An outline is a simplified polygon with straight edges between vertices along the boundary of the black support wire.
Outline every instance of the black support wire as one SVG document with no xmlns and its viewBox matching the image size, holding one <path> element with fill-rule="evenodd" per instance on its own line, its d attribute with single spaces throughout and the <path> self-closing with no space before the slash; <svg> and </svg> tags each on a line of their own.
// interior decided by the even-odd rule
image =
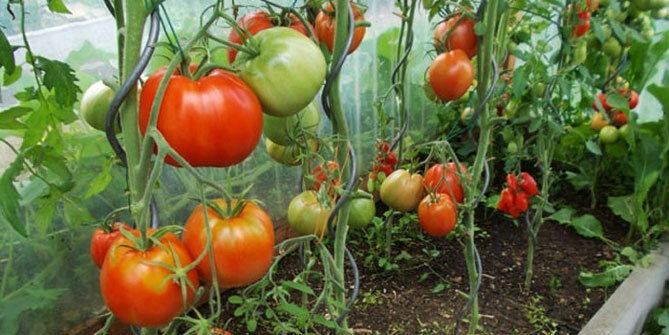
<svg viewBox="0 0 669 335">
<path fill-rule="evenodd" d="M 137 63 L 124 83 L 114 97 L 105 118 L 105 131 L 108 142 L 123 164 L 127 169 L 127 158 L 124 150 L 117 138 L 115 132 L 115 127 L 118 123 L 119 113 L 119 109 L 131 90 L 137 83 L 149 62 L 155 49 L 155 44 L 158 40 L 160 29 L 160 20 L 156 9 L 151 15 L 149 35 L 146 45 Z M 157 205 L 153 197 L 150 204 L 151 224 L 152 228 L 157 228 L 159 223 L 159 218 Z M 113 13 L 113 9 L 109 10 Z"/>
<path fill-rule="evenodd" d="M 331 105 L 328 96 L 336 79 L 340 72 L 347 57 L 352 41 L 355 28 L 355 19 L 352 6 L 349 2 L 349 20 L 348 35 L 343 53 L 328 75 L 326 79 L 321 98 L 323 108 L 327 116 L 331 119 Z M 347 145 L 350 158 L 350 178 L 341 197 L 340 197 L 328 218 L 327 227 L 328 231 L 332 233 L 334 220 L 339 211 L 346 203 L 355 184 L 357 176 L 357 156 L 354 148 L 351 142 L 347 139 Z M 351 265 L 354 277 L 354 288 L 350 299 L 346 307 L 347 307 L 337 319 L 338 324 L 342 322 L 348 314 L 358 295 L 360 284 L 360 277 L 358 268 L 354 258 L 348 247 L 345 247 L 345 253 Z"/>
<path fill-rule="evenodd" d="M 394 86 L 399 85 L 397 77 L 398 72 L 407 60 L 413 46 L 414 36 L 412 27 L 408 27 L 409 39 L 405 51 L 403 55 L 396 65 L 393 71 L 391 79 L 391 85 Z M 404 136 L 408 128 L 408 110 L 405 104 L 402 111 L 403 115 L 403 123 L 401 127 L 400 131 L 397 135 L 392 141 L 390 147 L 390 151 L 392 151 L 397 147 Z M 404 92 L 401 93 L 404 95 Z"/>
</svg>

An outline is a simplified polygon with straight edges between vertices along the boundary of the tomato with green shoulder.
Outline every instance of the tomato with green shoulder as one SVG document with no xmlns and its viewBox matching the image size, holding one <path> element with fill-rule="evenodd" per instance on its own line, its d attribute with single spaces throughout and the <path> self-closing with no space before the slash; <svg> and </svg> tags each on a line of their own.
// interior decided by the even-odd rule
<svg viewBox="0 0 669 335">
<path fill-rule="evenodd" d="M 314 234 L 320 236 L 327 234 L 327 222 L 331 209 L 320 203 L 316 191 L 309 190 L 301 193 L 292 199 L 288 208 L 288 220 L 291 228 L 301 235 L 305 235 Z"/>
<path fill-rule="evenodd" d="M 254 36 L 249 45 L 258 54 L 238 53 L 236 63 L 241 69 L 240 76 L 248 86 L 252 88 L 262 105 L 263 111 L 267 114 L 279 117 L 285 117 L 296 114 L 305 108 L 313 101 L 320 89 L 325 79 L 326 71 L 326 61 L 320 49 L 313 41 L 293 29 L 282 27 L 275 27 L 261 31 Z"/>
<path fill-rule="evenodd" d="M 297 114 L 286 117 L 278 117 L 266 114 L 263 116 L 263 134 L 273 142 L 280 145 L 288 145 L 292 143 L 290 138 L 296 138 L 299 133 L 297 128 L 300 126 L 307 132 L 315 133 L 317 131 L 321 118 L 321 114 L 320 110 L 315 102 L 313 102 Z"/>
<path fill-rule="evenodd" d="M 370 194 L 360 191 L 369 197 L 359 197 L 355 198 L 350 201 L 350 209 L 349 214 L 348 223 L 350 227 L 355 229 L 359 228 L 363 228 L 369 225 L 372 221 L 375 216 L 376 210 L 375 202 Z"/>
<path fill-rule="evenodd" d="M 82 95 L 80 106 L 80 113 L 84 120 L 92 127 L 98 130 L 105 131 L 105 118 L 115 94 L 114 90 L 101 81 L 97 81 L 90 86 Z M 115 127 L 115 132 L 117 133 L 121 130 L 117 124 Z"/>
</svg>

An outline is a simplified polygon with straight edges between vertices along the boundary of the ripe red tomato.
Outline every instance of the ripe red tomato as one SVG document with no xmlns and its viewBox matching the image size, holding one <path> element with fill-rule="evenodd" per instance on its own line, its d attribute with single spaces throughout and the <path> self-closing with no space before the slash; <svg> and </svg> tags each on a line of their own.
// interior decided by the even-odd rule
<svg viewBox="0 0 669 335">
<path fill-rule="evenodd" d="M 629 93 L 629 108 L 632 109 L 633 109 L 638 105 L 639 101 L 639 96 L 637 92 L 633 90 L 632 89 Z M 621 94 L 625 95 L 627 92 L 627 90 L 621 90 Z"/>
<path fill-rule="evenodd" d="M 596 95 L 605 111 L 610 111 L 612 108 L 608 103 L 606 99 L 606 95 L 604 93 L 600 92 Z M 592 103 L 594 109 L 598 111 L 599 110 L 595 102 Z"/>
<path fill-rule="evenodd" d="M 334 44 L 336 25 L 335 18 L 331 14 L 335 11 L 330 2 L 325 5 L 325 9 L 320 11 L 316 18 L 315 23 L 316 34 L 318 35 L 318 39 L 325 44 L 330 52 L 332 52 L 334 48 Z M 347 54 L 349 54 L 355 51 L 361 43 L 366 33 L 366 26 L 360 26 L 355 28 L 351 45 Z M 364 14 L 360 10 L 356 4 L 352 4 L 353 8 L 354 16 L 356 22 L 363 21 L 365 20 Z"/>
<path fill-rule="evenodd" d="M 429 81 L 436 95 L 443 101 L 449 101 L 456 100 L 466 93 L 472 84 L 474 75 L 474 68 L 466 53 L 459 49 L 440 54 L 433 62 L 429 70 Z"/>
<path fill-rule="evenodd" d="M 271 28 L 275 26 L 270 14 L 264 11 L 257 11 L 252 13 L 249 13 L 240 18 L 237 23 L 241 29 L 246 29 L 246 32 L 252 36 L 263 30 Z M 308 37 L 309 37 L 308 30 L 294 14 L 290 14 L 287 18 L 288 19 L 287 26 L 299 32 Z M 228 41 L 237 44 L 242 44 L 243 40 L 236 29 L 231 29 L 230 33 L 228 37 Z M 236 59 L 238 51 L 233 48 L 228 48 L 228 59 L 229 63 L 233 63 Z M 309 25 L 310 28 L 314 29 Z"/>
<path fill-rule="evenodd" d="M 168 233 L 160 238 L 161 246 L 155 245 L 144 251 L 137 250 L 135 244 L 130 240 L 124 237 L 118 238 L 111 247 L 104 262 L 100 276 L 100 283 L 102 296 L 108 308 L 118 319 L 127 324 L 142 327 L 158 328 L 164 326 L 183 312 L 182 288 L 179 283 L 169 278 L 174 272 L 156 263 L 161 263 L 176 267 L 176 258 L 182 268 L 192 263 L 193 259 L 179 239 L 173 233 Z M 187 280 L 192 287 L 188 286 L 186 290 L 186 302 L 189 306 L 199 285 L 199 280 L 197 272 L 194 268 L 186 274 Z M 134 230 L 132 235 L 139 236 L 139 232 Z M 151 229 L 148 234 L 154 234 Z"/>
<path fill-rule="evenodd" d="M 339 179 L 340 177 L 338 173 L 339 169 L 338 163 L 334 161 L 330 161 L 327 163 L 329 172 L 327 174 L 321 166 L 314 167 L 311 173 L 315 180 L 314 184 L 314 188 L 316 191 L 320 190 L 321 184 L 330 178 L 330 182 L 335 185 L 339 185 Z"/>
<path fill-rule="evenodd" d="M 261 136 L 263 124 L 262 119 L 262 107 L 254 92 L 240 79 L 231 73 L 223 70 L 214 70 L 208 75 L 196 81 L 175 73 L 171 78 L 166 89 L 158 118 L 157 127 L 170 145 L 187 161 L 194 166 L 226 167 L 239 163 L 249 156 L 255 148 Z M 164 74 L 163 68 L 149 77 L 143 88 L 140 99 L 139 123 L 141 132 L 145 134 L 149 121 L 150 113 L 159 84 Z M 166 163 L 177 166 L 179 165 L 172 157 L 166 156 Z"/>
<path fill-rule="evenodd" d="M 125 224 L 119 222 L 115 222 L 109 231 L 102 228 L 96 229 L 93 234 L 90 245 L 90 252 L 91 258 L 98 268 L 102 268 L 103 262 L 110 247 L 121 235 L 120 229 L 130 230 L 130 227 Z"/>
<path fill-rule="evenodd" d="M 620 127 L 628 123 L 627 117 L 625 113 L 621 111 L 614 111 L 612 114 L 611 119 L 616 126 Z"/>
<path fill-rule="evenodd" d="M 576 36 L 580 37 L 586 34 L 588 31 L 590 27 L 590 16 L 591 16 L 590 12 L 586 11 L 582 11 L 578 13 L 579 21 L 576 25 L 572 27 L 571 36 L 572 39 Z"/>
<path fill-rule="evenodd" d="M 475 22 L 469 18 L 465 18 L 460 21 L 455 28 L 453 28 L 448 38 L 444 41 L 444 36 L 459 19 L 461 15 L 456 15 L 448 20 L 440 23 L 436 28 L 434 34 L 435 45 L 443 45 L 448 50 L 462 49 L 470 59 L 476 55 L 477 51 L 477 38 L 474 30 Z"/>
<path fill-rule="evenodd" d="M 213 240 L 212 244 L 218 284 L 224 288 L 238 287 L 250 284 L 260 279 L 267 271 L 272 262 L 274 243 L 274 230 L 272 222 L 268 214 L 252 202 L 247 202 L 239 212 L 228 218 L 223 218 L 211 207 L 207 206 L 207 217 Z M 201 203 L 194 210 L 186 222 L 183 237 L 184 244 L 194 258 L 201 254 L 206 247 L 207 241 L 204 213 Z M 197 267 L 202 279 L 208 283 L 212 283 L 212 275 L 209 257 L 205 257 Z M 216 199 L 212 201 L 225 212 L 227 209 L 227 205 L 224 199 Z M 236 205 L 238 201 L 232 201 L 232 208 Z"/>
<path fill-rule="evenodd" d="M 418 209 L 418 215 L 420 223 L 422 227 L 428 235 L 436 237 L 441 237 L 446 235 L 454 229 L 457 219 L 457 212 L 456 207 L 448 194 L 439 193 L 434 196 L 430 195 L 426 196 L 421 202 Z"/>
<path fill-rule="evenodd" d="M 232 333 L 228 331 L 224 331 L 223 329 L 219 328 L 211 328 L 210 331 L 210 335 L 232 335 Z"/>
<path fill-rule="evenodd" d="M 429 168 L 425 174 L 424 181 L 425 185 L 429 191 L 433 191 L 437 193 L 442 193 L 452 195 L 459 204 L 463 201 L 464 195 L 463 189 L 456 165 L 452 162 L 445 164 L 436 164 Z M 461 164 L 462 172 L 466 174 L 467 168 Z"/>
</svg>

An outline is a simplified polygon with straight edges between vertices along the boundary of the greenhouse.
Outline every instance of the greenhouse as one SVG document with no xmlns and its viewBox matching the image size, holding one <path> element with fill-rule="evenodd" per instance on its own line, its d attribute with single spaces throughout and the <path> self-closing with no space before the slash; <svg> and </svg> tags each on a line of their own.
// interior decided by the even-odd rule
<svg viewBox="0 0 669 335">
<path fill-rule="evenodd" d="M 0 335 L 363 334 L 506 334 L 657 335 L 669 333 L 669 169 L 669 0 L 7 0 L 0 8 Z"/>
</svg>

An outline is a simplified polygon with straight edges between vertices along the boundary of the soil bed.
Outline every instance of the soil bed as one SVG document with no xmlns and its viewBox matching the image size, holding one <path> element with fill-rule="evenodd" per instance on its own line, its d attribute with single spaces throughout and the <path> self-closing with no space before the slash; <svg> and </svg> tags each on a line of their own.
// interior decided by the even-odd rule
<svg viewBox="0 0 669 335">
<path fill-rule="evenodd" d="M 524 226 L 516 227 L 512 222 L 495 213 L 486 220 L 478 220 L 481 231 L 477 243 L 483 264 L 483 278 L 479 298 L 484 334 L 576 334 L 603 304 L 616 287 L 588 289 L 578 281 L 580 270 L 600 271 L 598 264 L 600 260 L 612 260 L 615 254 L 613 249 L 600 241 L 581 237 L 572 229 L 550 221 L 543 225 L 539 235 L 539 247 L 535 254 L 534 279 L 531 292 L 527 293 L 523 289 L 527 237 Z M 399 269 L 392 272 L 385 272 L 365 266 L 362 262 L 368 253 L 361 240 L 355 252 L 361 275 L 360 295 L 350 315 L 349 325 L 360 334 L 451 334 L 454 323 L 466 299 L 456 291 L 468 292 L 465 263 L 461 246 L 456 240 L 430 239 L 428 243 L 420 241 L 404 243 L 397 241 L 392 252 L 396 255 L 403 251 L 413 256 L 424 254 L 423 249 L 429 246 L 443 251 L 438 257 L 427 263 L 417 257 L 401 264 Z M 624 240 L 626 225 L 604 205 L 590 211 L 590 198 L 571 195 L 570 202 L 579 214 L 593 214 L 601 221 L 606 236 L 616 242 Z M 296 255 L 283 261 L 276 279 L 283 278 L 290 280 L 300 267 Z M 420 280 L 430 267 L 451 285 L 439 293 L 431 292 L 442 280 L 435 275 L 429 275 L 424 281 Z M 242 320 L 233 320 L 229 324 L 234 334 L 246 334 Z M 234 307 L 228 305 L 223 315 L 232 315 Z M 255 334 L 272 334 L 271 330 L 258 329 Z M 465 333 L 468 324 L 462 322 L 459 333 Z M 233 290 L 225 293 L 225 297 L 238 293 Z M 352 240 L 360 240 L 363 236 L 355 235 Z"/>
</svg>

